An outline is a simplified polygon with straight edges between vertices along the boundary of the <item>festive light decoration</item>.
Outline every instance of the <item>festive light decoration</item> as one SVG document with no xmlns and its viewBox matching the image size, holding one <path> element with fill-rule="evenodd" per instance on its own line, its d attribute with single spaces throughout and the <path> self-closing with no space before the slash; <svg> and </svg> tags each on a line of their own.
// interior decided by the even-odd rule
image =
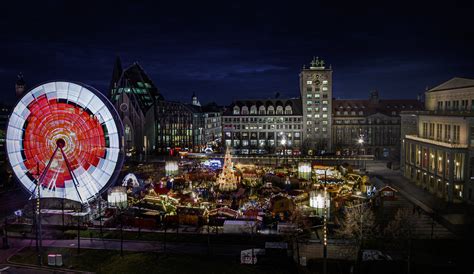
<svg viewBox="0 0 474 274">
<path fill-rule="evenodd" d="M 127 194 L 126 189 L 125 187 L 117 186 L 118 187 L 114 187 L 109 190 L 107 200 L 110 206 L 115 207 L 122 208 L 126 208 L 127 206 Z"/>
<path fill-rule="evenodd" d="M 165 166 L 165 171 L 167 176 L 175 175 L 178 174 L 178 165 L 177 161 L 166 161 Z"/>
<path fill-rule="evenodd" d="M 312 169 L 311 168 L 311 164 L 309 163 L 304 162 L 300 162 L 298 165 L 298 174 L 299 178 L 307 180 L 310 180 L 311 178 L 311 173 Z"/>
<path fill-rule="evenodd" d="M 237 179 L 234 173 L 234 170 L 231 156 L 229 148 L 227 148 L 224 158 L 224 164 L 222 172 L 219 175 L 217 179 L 217 183 L 220 191 L 232 191 L 237 189 Z"/>
<path fill-rule="evenodd" d="M 123 157 L 120 152 L 120 141 L 122 133 L 122 125 L 115 110 L 109 101 L 99 92 L 93 88 L 70 82 L 49 82 L 33 89 L 24 95 L 15 107 L 8 123 L 6 143 L 7 147 L 7 154 L 15 175 L 20 182 L 30 193 L 34 192 L 38 179 L 41 186 L 41 198 L 45 197 L 62 198 L 83 202 L 93 197 L 115 179 L 122 165 Z"/>
<path fill-rule="evenodd" d="M 324 209 L 330 207 L 330 198 L 323 193 L 319 191 L 313 191 L 311 192 L 310 193 L 310 198 L 309 202 L 311 207 L 315 209 L 316 209 L 316 213 L 321 216 L 324 215 Z"/>
</svg>

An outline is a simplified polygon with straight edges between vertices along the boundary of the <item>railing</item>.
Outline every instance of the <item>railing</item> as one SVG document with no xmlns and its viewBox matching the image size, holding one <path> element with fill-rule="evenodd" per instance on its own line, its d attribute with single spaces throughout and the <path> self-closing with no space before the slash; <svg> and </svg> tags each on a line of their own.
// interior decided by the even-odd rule
<svg viewBox="0 0 474 274">
<path fill-rule="evenodd" d="M 451 143 L 440 141 L 430 139 L 419 137 L 416 135 L 406 135 L 405 138 L 408 139 L 421 142 L 449 148 L 468 148 L 468 145 L 466 144 L 459 144 Z"/>
</svg>

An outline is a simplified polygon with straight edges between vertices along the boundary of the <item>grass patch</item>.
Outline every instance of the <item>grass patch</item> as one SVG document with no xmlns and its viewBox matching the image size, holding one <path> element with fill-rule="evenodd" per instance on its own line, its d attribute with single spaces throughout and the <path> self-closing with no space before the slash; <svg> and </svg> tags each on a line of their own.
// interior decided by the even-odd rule
<svg viewBox="0 0 474 274">
<path fill-rule="evenodd" d="M 191 273 L 195 274 L 224 273 L 290 273 L 294 272 L 293 266 L 289 262 L 276 261 L 260 265 L 251 266 L 247 265 L 242 265 L 238 262 L 238 258 L 228 257 L 211 257 L 196 255 L 177 255 L 137 252 L 124 252 L 123 258 L 118 251 L 106 250 L 81 249 L 81 254 L 77 256 L 77 250 L 72 248 L 45 248 L 43 264 L 47 265 L 46 253 L 58 253 L 63 254 L 63 261 L 64 265 L 61 269 L 71 269 L 103 273 Z M 12 262 L 27 264 L 36 265 L 37 261 L 36 252 L 34 247 L 29 247 L 23 249 L 11 258 Z"/>
</svg>

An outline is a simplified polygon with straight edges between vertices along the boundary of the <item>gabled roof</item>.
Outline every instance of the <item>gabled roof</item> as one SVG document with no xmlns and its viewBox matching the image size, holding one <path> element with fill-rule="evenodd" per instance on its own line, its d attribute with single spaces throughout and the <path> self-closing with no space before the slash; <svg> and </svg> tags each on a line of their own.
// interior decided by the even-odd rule
<svg viewBox="0 0 474 274">
<path fill-rule="evenodd" d="M 455 77 L 451 79 L 429 90 L 428 91 L 428 92 L 432 92 L 446 90 L 456 89 L 470 87 L 474 87 L 474 79 Z"/>
<path fill-rule="evenodd" d="M 130 66 L 123 71 L 119 80 L 118 80 L 116 88 L 112 89 L 111 98 L 113 102 L 116 96 L 118 96 L 122 93 L 132 94 L 134 95 L 130 97 L 138 101 L 138 103 L 145 114 L 157 100 L 163 100 L 163 96 L 159 92 L 157 88 L 141 66 L 136 62 Z"/>
</svg>

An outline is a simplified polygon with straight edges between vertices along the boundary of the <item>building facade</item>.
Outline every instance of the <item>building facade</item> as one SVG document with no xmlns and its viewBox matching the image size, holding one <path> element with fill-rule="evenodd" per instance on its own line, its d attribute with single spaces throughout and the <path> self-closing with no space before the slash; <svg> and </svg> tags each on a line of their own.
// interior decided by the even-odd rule
<svg viewBox="0 0 474 274">
<path fill-rule="evenodd" d="M 464 202 L 473 203 L 474 175 L 474 79 L 454 78 L 425 92 L 425 110 L 416 112 L 402 112 L 403 122 L 408 121 L 408 126 L 402 125 L 406 133 L 402 141 L 402 155 L 401 164 L 405 177 L 417 185 L 437 196 L 451 202 Z"/>
<path fill-rule="evenodd" d="M 406 110 L 420 110 L 424 107 L 419 100 L 380 100 L 377 91 L 372 91 L 368 99 L 353 99 L 341 100 L 337 99 L 333 100 L 333 106 L 332 141 L 336 154 L 345 155 L 357 155 L 362 154 L 373 155 L 378 159 L 382 159 L 399 160 L 400 152 L 401 121 L 400 112 Z"/>
<path fill-rule="evenodd" d="M 202 107 L 202 109 L 204 120 L 204 140 L 207 146 L 213 146 L 218 147 L 221 145 L 222 137 L 222 109 L 215 104 L 209 104 Z"/>
<path fill-rule="evenodd" d="M 305 153 L 314 154 L 328 152 L 332 152 L 332 127 L 332 68 L 326 68 L 326 63 L 318 58 L 313 58 L 309 68 L 303 68 L 299 75 L 300 87 L 300 92 L 302 107 L 303 129 L 303 149 Z"/>
<path fill-rule="evenodd" d="M 172 153 L 176 150 L 192 150 L 194 146 L 193 131 L 193 110 L 184 104 L 165 100 L 153 82 L 139 64 L 135 63 L 123 70 L 119 59 L 117 59 L 112 75 L 109 95 L 112 102 L 119 112 L 124 128 L 124 137 L 123 141 L 124 147 L 128 156 L 137 155 L 144 155 L 158 153 Z"/>
<path fill-rule="evenodd" d="M 297 154 L 301 153 L 301 148 L 303 137 L 302 133 L 303 129 L 302 108 L 300 99 L 270 99 L 268 100 L 247 100 L 237 101 L 233 103 L 227 108 L 222 117 L 223 141 L 224 146 L 233 148 L 234 153 L 247 154 L 280 153 L 287 155 Z"/>
</svg>

